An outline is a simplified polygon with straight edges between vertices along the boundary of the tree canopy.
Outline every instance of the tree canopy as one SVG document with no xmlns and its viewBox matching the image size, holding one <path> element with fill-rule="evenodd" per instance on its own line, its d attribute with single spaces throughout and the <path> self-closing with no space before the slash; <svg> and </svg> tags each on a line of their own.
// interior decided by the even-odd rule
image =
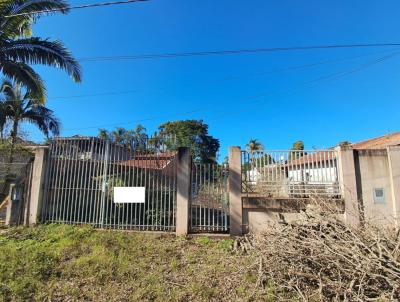
<svg viewBox="0 0 400 302">
<path fill-rule="evenodd" d="M 170 150 L 175 150 L 179 147 L 189 147 L 192 155 L 195 161 L 206 163 L 211 163 L 216 162 L 217 155 L 220 145 L 219 140 L 208 134 L 208 125 L 201 120 L 179 120 L 177 121 L 172 121 L 161 124 L 158 128 L 158 135 L 172 137 L 173 139 L 166 141 L 167 148 Z"/>
</svg>

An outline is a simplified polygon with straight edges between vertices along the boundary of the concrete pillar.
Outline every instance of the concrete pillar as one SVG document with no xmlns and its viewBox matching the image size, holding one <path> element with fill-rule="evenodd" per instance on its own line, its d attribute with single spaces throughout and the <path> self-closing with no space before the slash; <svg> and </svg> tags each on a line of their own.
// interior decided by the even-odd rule
<svg viewBox="0 0 400 302">
<path fill-rule="evenodd" d="M 239 236 L 243 235 L 243 218 L 242 195 L 242 186 L 241 163 L 241 151 L 240 147 L 230 147 L 229 152 L 229 197 L 230 219 L 230 235 L 235 236 Z"/>
<path fill-rule="evenodd" d="M 391 192 L 393 212 L 393 216 L 395 223 L 396 228 L 400 228 L 400 146 L 388 146 L 387 149 L 389 168 L 390 183 L 391 187 Z"/>
<path fill-rule="evenodd" d="M 191 167 L 192 161 L 190 152 L 189 148 L 183 147 L 178 149 L 177 176 L 177 201 L 176 224 L 176 235 L 187 235 L 189 231 L 189 219 L 190 201 L 191 173 Z"/>
<path fill-rule="evenodd" d="M 354 227 L 358 227 L 361 221 L 360 218 L 360 202 L 357 189 L 357 179 L 354 154 L 354 151 L 351 146 L 340 146 L 335 149 L 338 150 L 338 162 L 337 167 L 338 171 L 338 175 L 345 204 L 345 210 L 344 217 L 346 222 L 350 225 Z"/>
<path fill-rule="evenodd" d="M 43 199 L 43 192 L 45 172 L 47 154 L 49 148 L 40 146 L 35 149 L 35 158 L 33 163 L 32 172 L 32 180 L 30 194 L 30 198 L 28 206 L 29 215 L 28 218 L 28 224 L 33 225 L 39 222 L 39 221 Z"/>
<path fill-rule="evenodd" d="M 16 200 L 14 203 L 13 196 L 13 191 L 15 187 L 15 184 L 10 184 L 9 190 L 9 194 L 7 198 L 9 199 L 8 202 L 6 210 L 5 226 L 12 226 L 17 224 L 20 204 Z"/>
</svg>

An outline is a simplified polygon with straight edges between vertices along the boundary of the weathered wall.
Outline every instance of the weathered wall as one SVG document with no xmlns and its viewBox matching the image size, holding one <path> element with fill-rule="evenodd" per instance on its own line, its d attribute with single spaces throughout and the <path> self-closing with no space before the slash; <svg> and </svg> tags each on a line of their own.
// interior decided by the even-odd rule
<svg viewBox="0 0 400 302">
<path fill-rule="evenodd" d="M 393 216 L 394 212 L 391 193 L 391 184 L 387 150 L 357 150 L 356 152 L 359 164 L 356 167 L 356 172 L 360 183 L 358 185 L 360 189 L 361 195 L 359 198 L 362 203 L 364 210 L 364 217 L 367 221 L 371 221 L 379 225 L 386 224 L 388 221 L 393 222 Z M 374 189 L 384 189 L 384 202 L 381 203 L 374 200 Z"/>
</svg>

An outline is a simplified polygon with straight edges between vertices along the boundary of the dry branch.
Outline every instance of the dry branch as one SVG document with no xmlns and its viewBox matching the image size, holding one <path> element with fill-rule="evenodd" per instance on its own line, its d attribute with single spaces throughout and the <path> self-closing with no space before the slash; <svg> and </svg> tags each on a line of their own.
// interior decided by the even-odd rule
<svg viewBox="0 0 400 302">
<path fill-rule="evenodd" d="M 250 235 L 236 243 L 238 250 L 256 249 L 261 259 L 263 277 L 259 277 L 259 280 L 267 281 L 280 291 L 295 293 L 301 298 L 308 301 L 316 299 L 326 301 L 369 301 L 373 300 L 388 301 L 400 301 L 400 231 L 379 228 L 367 223 L 358 229 L 351 228 L 325 207 L 313 206 L 303 212 L 303 218 L 293 223 L 283 223 L 271 225 L 262 235 Z"/>
</svg>

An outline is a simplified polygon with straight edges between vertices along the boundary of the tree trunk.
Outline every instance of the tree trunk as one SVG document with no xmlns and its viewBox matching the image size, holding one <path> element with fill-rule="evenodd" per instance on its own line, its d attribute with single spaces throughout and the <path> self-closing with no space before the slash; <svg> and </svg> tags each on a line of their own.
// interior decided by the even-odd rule
<svg viewBox="0 0 400 302">
<path fill-rule="evenodd" d="M 11 141 L 10 152 L 9 163 L 12 164 L 14 159 L 14 150 L 17 138 L 18 124 L 19 121 L 18 120 L 14 120 L 13 122 L 13 126 L 11 134 Z"/>
</svg>

